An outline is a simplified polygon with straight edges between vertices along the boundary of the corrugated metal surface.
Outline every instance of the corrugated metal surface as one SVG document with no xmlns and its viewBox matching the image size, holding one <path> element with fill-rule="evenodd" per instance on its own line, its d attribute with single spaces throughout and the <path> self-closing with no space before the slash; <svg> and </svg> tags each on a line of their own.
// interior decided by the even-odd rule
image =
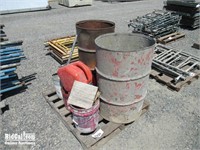
<svg viewBox="0 0 200 150">
<path fill-rule="evenodd" d="M 47 9 L 48 7 L 48 0 L 0 0 L 0 12 L 1 14 L 10 13 L 20 12 L 27 11 L 39 10 L 43 9 Z"/>
</svg>

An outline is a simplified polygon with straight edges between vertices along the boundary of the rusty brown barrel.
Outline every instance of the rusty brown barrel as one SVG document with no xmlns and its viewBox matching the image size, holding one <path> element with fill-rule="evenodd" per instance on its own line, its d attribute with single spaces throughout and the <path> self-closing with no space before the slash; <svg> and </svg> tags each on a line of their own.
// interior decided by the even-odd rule
<svg viewBox="0 0 200 150">
<path fill-rule="evenodd" d="M 115 28 L 115 23 L 110 21 L 104 20 L 84 20 L 76 23 L 76 31 L 78 36 L 77 38 L 79 53 L 79 60 L 80 60 L 90 67 L 91 70 L 94 70 L 96 64 L 95 51 L 96 53 L 95 44 L 94 39 L 103 34 L 110 33 L 114 32 Z"/>
<path fill-rule="evenodd" d="M 141 106 L 147 93 L 147 89 L 149 77 L 153 56 L 155 44 L 155 40 L 152 38 L 143 34 L 135 33 L 127 34 L 129 33 L 111 33 L 102 35 L 96 38 L 95 43 L 97 48 L 96 55 L 97 67 L 96 67 L 98 87 L 101 92 L 101 101 L 100 112 L 103 117 L 108 120 L 118 123 L 128 123 L 134 121 L 139 113 L 142 107 Z M 115 114 L 115 111 L 120 112 Z"/>
</svg>

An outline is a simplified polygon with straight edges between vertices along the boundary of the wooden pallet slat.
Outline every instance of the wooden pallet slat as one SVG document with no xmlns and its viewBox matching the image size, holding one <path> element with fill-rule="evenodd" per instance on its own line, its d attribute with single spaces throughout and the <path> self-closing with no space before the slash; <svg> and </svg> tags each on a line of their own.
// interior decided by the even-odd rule
<svg viewBox="0 0 200 150">
<path fill-rule="evenodd" d="M 181 38 L 185 37 L 185 34 L 177 32 L 173 33 L 172 33 L 168 35 L 158 38 L 157 40 L 159 43 L 166 44 L 170 42 L 175 41 Z"/>
<path fill-rule="evenodd" d="M 165 84 L 169 89 L 177 91 L 180 91 L 181 88 L 187 85 L 188 85 L 196 80 L 200 77 L 200 70 L 198 70 L 194 71 L 195 75 L 196 76 L 191 76 L 187 77 L 184 81 L 179 81 L 179 82 L 175 84 L 173 81 L 173 78 L 164 73 L 160 73 L 160 72 L 154 69 L 153 68 L 150 74 L 150 76 L 154 78 L 157 81 Z"/>
<path fill-rule="evenodd" d="M 65 108 L 63 100 L 59 99 L 57 99 L 56 92 L 54 91 L 50 92 L 50 91 L 43 94 L 47 102 L 54 110 L 66 127 L 75 137 L 80 143 L 84 149 L 88 149 L 90 150 L 98 148 L 102 146 L 115 136 L 121 132 L 127 125 L 123 124 L 119 124 L 110 122 L 105 120 L 100 116 L 99 117 L 99 127 L 95 130 L 101 129 L 105 132 L 104 133 L 101 138 L 96 138 L 96 139 L 91 136 L 94 133 L 88 134 L 82 134 L 74 127 L 73 122 L 71 117 L 71 113 Z M 142 114 L 144 114 L 149 108 L 149 103 L 145 102 L 142 110 Z"/>
<path fill-rule="evenodd" d="M 53 101 L 59 98 L 58 97 L 57 95 L 53 95 L 53 96 L 49 98 L 49 101 Z"/>
<path fill-rule="evenodd" d="M 54 102 L 54 106 L 58 108 L 64 105 L 64 102 L 63 101 L 59 101 L 55 103 Z M 60 113 L 60 110 L 59 111 Z"/>
</svg>

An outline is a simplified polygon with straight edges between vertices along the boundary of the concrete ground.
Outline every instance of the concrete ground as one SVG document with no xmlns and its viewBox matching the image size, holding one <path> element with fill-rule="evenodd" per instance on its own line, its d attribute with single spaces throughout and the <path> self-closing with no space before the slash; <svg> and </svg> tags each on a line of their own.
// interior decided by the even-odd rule
<svg viewBox="0 0 200 150">
<path fill-rule="evenodd" d="M 75 22 L 86 19 L 104 19 L 116 22 L 116 32 L 131 32 L 127 26 L 127 21 L 138 16 L 151 12 L 156 9 L 162 9 L 163 4 L 163 0 L 156 1 L 154 0 L 143 0 L 139 1 L 118 3 L 110 3 L 99 1 L 94 1 L 92 6 L 79 7 L 75 8 L 69 8 L 61 6 L 56 3 L 51 3 L 52 9 L 48 11 L 43 11 L 4 15 L 0 16 L 0 22 L 6 25 L 4 29 L 10 40 L 24 40 L 23 47 L 24 53 L 27 59 L 22 61 L 17 70 L 19 77 L 29 75 L 33 73 L 37 73 L 37 79 L 33 81 L 26 91 L 4 99 L 9 106 L 9 110 L 1 116 L 0 127 L 1 134 L 0 139 L 0 149 L 22 149 L 26 150 L 30 149 L 59 150 L 76 150 L 81 149 L 81 146 L 74 136 L 68 131 L 61 121 L 43 98 L 42 93 L 53 87 L 51 75 L 57 71 L 59 64 L 51 57 L 46 55 L 47 51 L 44 48 L 43 42 L 51 39 L 76 34 Z M 180 92 L 171 91 L 150 78 L 149 85 L 148 94 L 146 98 L 150 103 L 150 110 L 136 122 L 127 127 L 118 135 L 112 139 L 100 149 L 105 150 L 119 150 L 123 149 L 128 150 L 196 150 L 200 149 L 199 128 L 200 113 L 199 109 L 200 87 L 200 80 L 195 81 L 191 85 L 184 87 Z M 199 36 L 199 29 L 191 31 L 187 30 L 179 30 L 187 35 L 185 38 L 169 45 L 176 49 L 189 52 L 199 57 L 200 51 L 190 47 L 195 42 L 200 41 Z M 35 146 L 25 145 L 4 145 L 4 137 L 5 133 L 22 133 L 23 131 L 30 133 L 35 133 L 36 137 Z"/>
</svg>

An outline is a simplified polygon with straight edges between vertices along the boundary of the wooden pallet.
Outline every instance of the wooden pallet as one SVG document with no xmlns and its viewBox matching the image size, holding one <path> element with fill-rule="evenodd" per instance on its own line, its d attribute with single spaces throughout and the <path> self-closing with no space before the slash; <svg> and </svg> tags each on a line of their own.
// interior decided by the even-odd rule
<svg viewBox="0 0 200 150">
<path fill-rule="evenodd" d="M 45 47 L 49 47 L 47 49 L 53 58 L 54 58 L 61 64 L 63 64 L 67 62 L 69 57 L 70 57 L 71 47 L 75 39 L 75 35 L 70 36 L 64 37 L 54 39 L 46 42 L 44 43 Z M 78 52 L 78 47 L 76 46 L 75 45 L 73 53 L 71 57 L 71 62 L 77 61 L 79 59 Z"/>
<path fill-rule="evenodd" d="M 158 38 L 157 41 L 158 43 L 165 44 L 169 43 L 173 41 L 175 41 L 181 38 L 185 37 L 185 34 L 180 33 L 178 32 L 174 32 L 176 33 L 172 33 L 168 35 Z"/>
<path fill-rule="evenodd" d="M 200 43 L 194 43 L 192 46 L 193 48 L 200 49 Z"/>
<path fill-rule="evenodd" d="M 60 57 L 60 56 L 57 52 L 53 50 L 49 50 L 49 52 L 51 55 L 58 63 L 63 64 L 67 63 L 68 59 L 69 58 L 64 58 Z M 70 62 L 74 62 L 79 60 L 79 58 L 72 58 Z"/>
<path fill-rule="evenodd" d="M 93 133 L 85 135 L 80 133 L 74 126 L 74 125 L 71 118 L 71 113 L 65 108 L 63 100 L 59 99 L 54 90 L 53 90 L 43 94 L 46 100 L 49 104 L 54 110 L 58 116 L 62 121 L 67 128 L 76 138 L 80 143 L 82 145 L 83 149 L 87 149 L 89 150 L 96 149 L 101 147 L 111 139 L 123 130 L 126 126 L 131 125 L 129 124 L 118 124 L 107 121 L 100 116 L 99 122 L 99 126 L 97 130 L 101 128 L 104 132 L 103 136 L 99 138 L 95 139 L 91 136 Z M 145 102 L 142 109 L 142 113 L 141 115 L 145 113 L 149 108 L 149 103 L 145 101 Z"/>
<path fill-rule="evenodd" d="M 168 75 L 164 73 L 162 73 L 154 69 L 152 69 L 150 76 L 156 80 L 157 81 L 164 84 L 165 85 L 170 89 L 172 90 L 179 91 L 180 91 L 181 88 L 192 83 L 193 81 L 197 80 L 200 76 L 200 70 L 197 70 L 193 72 L 197 75 L 189 77 L 188 77 L 183 81 L 181 81 L 175 84 L 173 81 L 173 78 Z"/>
</svg>

